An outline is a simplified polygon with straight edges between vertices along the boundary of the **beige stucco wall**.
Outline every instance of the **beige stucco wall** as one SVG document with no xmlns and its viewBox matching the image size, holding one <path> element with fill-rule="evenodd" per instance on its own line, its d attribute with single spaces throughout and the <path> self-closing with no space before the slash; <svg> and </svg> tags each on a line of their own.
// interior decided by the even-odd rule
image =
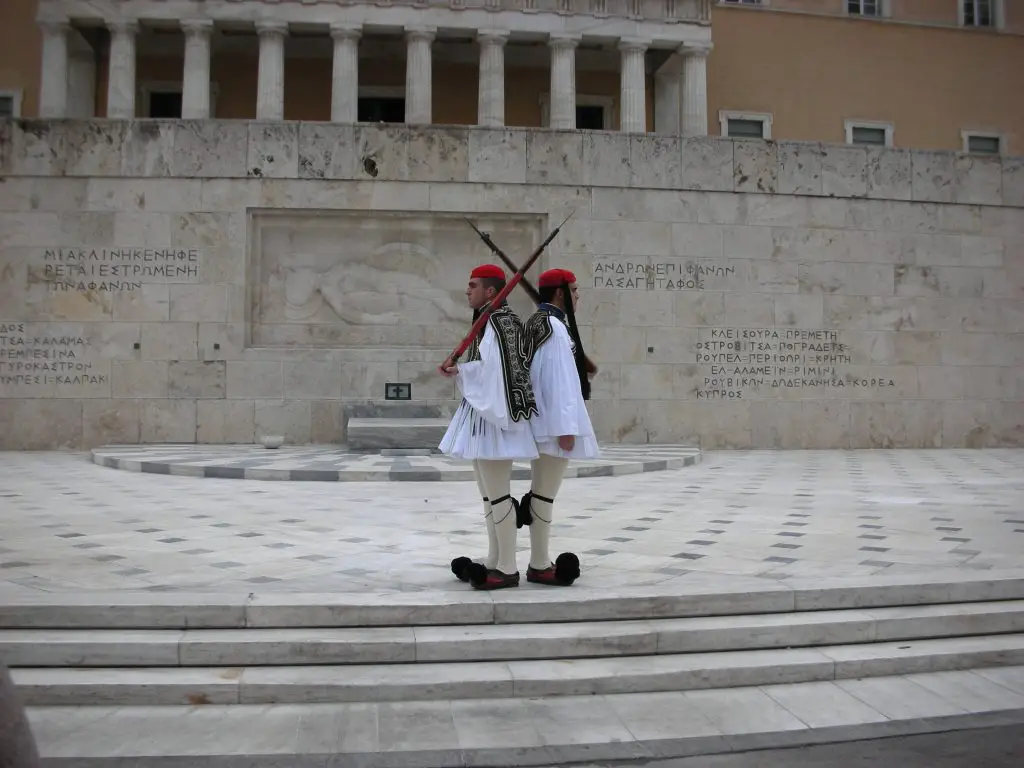
<svg viewBox="0 0 1024 768">
<path fill-rule="evenodd" d="M 889 121 L 895 125 L 894 142 L 897 147 L 959 150 L 962 129 L 992 130 L 1006 134 L 1009 153 L 1024 153 L 1024 99 L 1012 96 L 1014 73 L 1024 72 L 1024 37 L 1011 35 L 792 14 L 756 12 L 716 7 L 713 17 L 714 47 L 708 66 L 709 108 L 716 132 L 719 109 L 773 113 L 773 137 L 783 140 L 845 141 L 844 119 Z"/>
<path fill-rule="evenodd" d="M 36 22 L 36 0 L 1 0 L 0 5 L 0 89 L 22 89 L 22 116 L 34 116 L 38 114 L 38 101 L 41 43 L 41 34 Z"/>
<path fill-rule="evenodd" d="M 959 26 L 959 3 L 963 0 L 878 0 L 887 4 L 888 11 L 883 18 L 893 22 L 917 24 Z M 748 6 L 741 9 L 745 11 L 768 13 L 780 11 L 839 17 L 846 16 L 847 0 L 767 0 L 759 7 Z M 1024 31 L 1024 0 L 1003 0 L 1004 30 L 1019 32 Z M 870 18 L 861 20 L 871 22 Z"/>
</svg>

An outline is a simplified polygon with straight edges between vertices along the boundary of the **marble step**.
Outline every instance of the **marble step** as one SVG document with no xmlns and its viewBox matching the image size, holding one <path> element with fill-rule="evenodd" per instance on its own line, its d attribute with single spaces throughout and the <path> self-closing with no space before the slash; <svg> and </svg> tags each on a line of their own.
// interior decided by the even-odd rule
<svg viewBox="0 0 1024 768">
<path fill-rule="evenodd" d="M 609 694 L 551 699 L 465 699 L 387 703 L 134 707 L 30 707 L 29 715 L 45 764 L 51 768 L 220 768 L 228 764 L 259 768 L 322 768 L 326 765 L 372 765 L 376 768 L 493 768 L 669 758 L 1024 724 L 1024 666 L 1010 667 L 682 692 Z"/>
<path fill-rule="evenodd" d="M 350 449 L 358 451 L 371 451 L 385 449 L 436 449 L 444 436 L 451 420 L 443 418 L 353 418 L 348 421 L 346 436 L 346 444 Z"/>
<path fill-rule="evenodd" d="M 1024 601 L 997 602 L 774 614 L 623 621 L 533 624 L 319 629 L 137 630 L 0 630 L 0 655 L 10 667 L 145 667 L 337 665 L 545 659 L 666 654 L 814 646 L 1024 632 Z"/>
<path fill-rule="evenodd" d="M 1024 634 L 1001 635 L 801 648 L 573 659 L 417 664 L 156 668 L 17 668 L 11 673 L 28 705 L 134 705 L 334 703 L 489 698 L 523 698 L 689 690 L 847 679 L 982 667 L 1024 665 Z"/>
<path fill-rule="evenodd" d="M 946 570 L 890 576 L 824 579 L 800 578 L 779 582 L 749 577 L 690 574 L 686 583 L 665 587 L 603 589 L 588 587 L 584 579 L 570 590 L 523 587 L 498 593 L 478 593 L 469 589 L 448 591 L 330 594 L 282 593 L 172 593 L 138 592 L 50 593 L 26 590 L 0 589 L 0 628 L 73 629 L 97 628 L 126 629 L 364 627 L 577 622 L 796 612 L 1024 599 L 1024 569 L 963 572 Z"/>
</svg>

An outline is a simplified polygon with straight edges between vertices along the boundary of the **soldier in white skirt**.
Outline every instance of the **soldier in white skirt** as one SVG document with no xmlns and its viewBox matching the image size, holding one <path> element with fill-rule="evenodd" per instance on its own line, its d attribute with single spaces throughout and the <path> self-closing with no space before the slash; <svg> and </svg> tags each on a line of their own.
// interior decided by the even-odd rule
<svg viewBox="0 0 1024 768">
<path fill-rule="evenodd" d="M 580 574 L 578 557 L 570 552 L 563 553 L 552 563 L 549 552 L 549 539 L 554 504 L 570 459 L 591 459 L 599 456 L 600 452 L 585 402 L 590 397 L 590 383 L 585 363 L 586 359 L 575 319 L 578 294 L 575 275 L 568 270 L 552 269 L 541 274 L 538 285 L 541 303 L 526 324 L 531 350 L 530 375 L 538 412 L 529 420 L 540 456 L 532 462 L 531 489 L 520 502 L 519 521 L 530 528 L 531 554 L 527 575 L 527 581 L 553 586 L 571 586 Z"/>
<path fill-rule="evenodd" d="M 539 455 L 529 419 L 537 414 L 528 366 L 530 350 L 522 320 L 504 303 L 492 312 L 481 336 L 474 340 L 463 363 L 456 364 L 449 360 L 441 368 L 442 374 L 456 377 L 463 398 L 439 447 L 442 453 L 456 458 L 472 460 L 483 503 L 489 543 L 488 554 L 481 563 L 460 556 L 452 561 L 451 568 L 456 577 L 477 589 L 490 590 L 519 586 L 520 578 L 516 560 L 516 544 L 519 503 L 511 495 L 510 483 L 513 460 L 535 460 Z M 502 289 L 506 281 L 505 270 L 495 265 L 481 265 L 472 271 L 466 292 L 469 304 L 474 310 L 474 320 Z"/>
</svg>

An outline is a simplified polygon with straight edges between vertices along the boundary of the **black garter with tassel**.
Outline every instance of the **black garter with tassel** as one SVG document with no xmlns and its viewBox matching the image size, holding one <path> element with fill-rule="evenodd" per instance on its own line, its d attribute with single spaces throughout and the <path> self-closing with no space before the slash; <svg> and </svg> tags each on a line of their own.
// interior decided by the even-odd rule
<svg viewBox="0 0 1024 768">
<path fill-rule="evenodd" d="M 554 500 L 528 491 L 518 503 L 516 510 L 517 516 L 517 528 L 521 528 L 532 524 L 533 520 L 531 501 L 534 498 L 552 505 L 554 504 Z"/>
</svg>

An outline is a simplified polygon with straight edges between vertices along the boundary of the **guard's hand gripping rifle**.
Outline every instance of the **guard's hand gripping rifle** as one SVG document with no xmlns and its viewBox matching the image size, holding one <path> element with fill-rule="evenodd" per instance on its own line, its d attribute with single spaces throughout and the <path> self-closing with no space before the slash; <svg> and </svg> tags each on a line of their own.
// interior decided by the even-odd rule
<svg viewBox="0 0 1024 768">
<path fill-rule="evenodd" d="M 483 308 L 478 318 L 474 323 L 469 333 L 441 367 L 442 371 L 458 361 L 461 356 L 469 347 L 484 327 L 492 311 L 501 306 L 508 294 L 523 280 L 525 272 L 536 262 L 549 243 L 556 237 L 560 230 L 576 211 L 572 211 L 560 225 L 554 229 L 540 246 L 536 249 L 523 266 L 519 268 L 505 286 L 495 297 L 490 304 Z"/>
<path fill-rule="evenodd" d="M 482 231 L 471 221 L 467 217 L 466 221 L 473 229 L 492 252 L 502 260 L 509 269 L 516 269 L 513 261 L 499 248 L 495 244 L 488 233 Z M 541 299 L 539 293 L 524 276 L 521 280 L 522 287 L 523 287 L 535 304 L 541 304 Z M 591 375 L 596 374 L 598 370 L 597 366 L 584 354 L 584 364 L 586 372 Z"/>
</svg>

